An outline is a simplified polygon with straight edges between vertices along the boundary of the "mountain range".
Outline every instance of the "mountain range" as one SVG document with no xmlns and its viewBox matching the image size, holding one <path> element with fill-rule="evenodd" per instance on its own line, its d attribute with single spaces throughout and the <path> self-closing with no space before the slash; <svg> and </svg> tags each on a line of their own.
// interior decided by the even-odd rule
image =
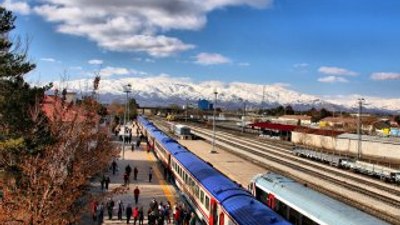
<svg viewBox="0 0 400 225">
<path fill-rule="evenodd" d="M 387 99 L 377 97 L 353 95 L 347 96 L 319 96 L 302 93 L 290 89 L 290 86 L 283 84 L 276 84 L 264 85 L 239 82 L 226 83 L 218 81 L 193 82 L 190 78 L 173 78 L 167 75 L 161 75 L 150 77 L 125 77 L 112 79 L 110 78 L 102 78 L 97 92 L 101 101 L 105 103 L 110 103 L 116 101 L 122 102 L 126 100 L 126 92 L 127 84 L 131 84 L 130 96 L 135 98 L 140 106 L 167 106 L 173 104 L 183 105 L 187 103 L 192 104 L 196 104 L 199 99 L 206 99 L 213 102 L 215 97 L 214 92 L 217 92 L 217 106 L 225 108 L 235 108 L 242 107 L 244 99 L 247 108 L 268 108 L 280 105 L 290 105 L 297 110 L 301 110 L 308 109 L 312 107 L 319 108 L 323 107 L 329 110 L 340 111 L 350 111 L 355 112 L 358 106 L 357 102 L 361 97 L 365 99 L 363 109 L 367 111 L 394 113 L 400 113 L 400 99 L 397 98 Z M 66 88 L 70 91 L 74 91 L 81 95 L 92 91 L 93 83 L 93 79 L 81 79 L 64 82 L 54 82 L 54 87 L 59 88 Z"/>
</svg>

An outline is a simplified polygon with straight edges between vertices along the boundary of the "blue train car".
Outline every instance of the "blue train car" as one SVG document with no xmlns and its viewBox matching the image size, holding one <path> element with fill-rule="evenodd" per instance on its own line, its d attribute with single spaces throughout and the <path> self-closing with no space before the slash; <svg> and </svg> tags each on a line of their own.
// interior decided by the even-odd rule
<svg viewBox="0 0 400 225">
<path fill-rule="evenodd" d="M 188 201 L 196 210 L 197 215 L 208 225 L 290 225 L 282 217 L 256 199 L 247 191 L 232 181 L 210 165 L 199 158 L 174 140 L 158 129 L 153 124 L 143 117 L 138 117 L 139 126 L 145 131 L 150 147 L 174 179 L 177 186 Z"/>
</svg>

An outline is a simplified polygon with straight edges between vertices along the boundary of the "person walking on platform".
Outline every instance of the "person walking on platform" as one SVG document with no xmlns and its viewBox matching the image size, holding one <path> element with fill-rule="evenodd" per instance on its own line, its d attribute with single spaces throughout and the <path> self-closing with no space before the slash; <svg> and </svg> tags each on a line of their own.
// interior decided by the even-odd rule
<svg viewBox="0 0 400 225">
<path fill-rule="evenodd" d="M 115 175 L 117 168 L 117 164 L 115 160 L 114 159 L 111 165 L 112 169 L 112 171 L 113 175 Z"/>
<path fill-rule="evenodd" d="M 97 224 L 100 225 L 103 223 L 104 217 L 104 205 L 102 202 L 97 208 Z"/>
<path fill-rule="evenodd" d="M 122 214 L 124 210 L 124 206 L 122 200 L 119 200 L 118 203 L 118 210 L 117 217 L 118 215 L 118 220 L 122 220 Z"/>
<path fill-rule="evenodd" d="M 181 215 L 179 214 L 181 214 L 180 210 L 178 206 L 176 206 L 175 208 L 174 206 L 174 211 L 173 215 L 174 225 L 180 225 L 180 219 Z"/>
<path fill-rule="evenodd" d="M 143 225 L 144 217 L 144 210 L 142 205 L 139 209 L 139 225 Z"/>
<path fill-rule="evenodd" d="M 134 172 L 133 170 L 134 174 L 134 180 L 137 180 L 138 171 L 137 167 L 134 167 Z"/>
<path fill-rule="evenodd" d="M 133 211 L 133 215 L 134 225 L 136 225 L 137 220 L 138 222 L 139 214 L 139 210 L 138 206 L 136 206 Z"/>
<path fill-rule="evenodd" d="M 127 174 L 129 178 L 132 171 L 132 169 L 129 164 L 128 164 L 125 169 L 126 174 L 127 172 Z"/>
<path fill-rule="evenodd" d="M 149 171 L 148 176 L 150 184 L 152 182 L 153 170 L 151 166 L 149 169 Z"/>
<path fill-rule="evenodd" d="M 123 180 L 124 178 L 124 186 L 127 186 L 129 181 L 129 177 L 127 173 L 124 173 Z"/>
<path fill-rule="evenodd" d="M 130 204 L 128 204 L 126 208 L 126 213 L 127 223 L 128 225 L 131 218 L 132 214 L 133 213 L 132 208 Z"/>
<path fill-rule="evenodd" d="M 105 180 L 106 180 L 105 175 L 103 175 L 100 181 L 101 187 L 102 192 L 104 190 Z"/>
<path fill-rule="evenodd" d="M 113 211 L 114 205 L 114 201 L 110 198 L 107 202 L 106 206 L 108 214 L 109 221 L 110 220 L 112 220 Z"/>
<path fill-rule="evenodd" d="M 96 221 L 96 213 L 98 205 L 97 201 L 93 200 L 91 204 L 90 210 L 92 215 L 93 223 L 97 222 Z"/>
<path fill-rule="evenodd" d="M 135 204 L 138 204 L 139 194 L 140 196 L 140 191 L 137 185 L 136 188 L 134 190 L 134 194 Z"/>
<path fill-rule="evenodd" d="M 107 191 L 109 186 L 110 180 L 110 179 L 108 175 L 105 177 L 105 188 Z"/>
</svg>

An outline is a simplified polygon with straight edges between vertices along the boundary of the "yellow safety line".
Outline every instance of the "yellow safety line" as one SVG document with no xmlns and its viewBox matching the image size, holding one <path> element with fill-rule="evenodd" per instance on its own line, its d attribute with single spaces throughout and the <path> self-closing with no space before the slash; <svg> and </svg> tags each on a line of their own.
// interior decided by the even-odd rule
<svg viewBox="0 0 400 225">
<path fill-rule="evenodd" d="M 168 200 L 172 205 L 171 206 L 175 204 L 175 199 L 170 189 L 169 184 L 166 183 L 158 169 L 153 170 L 153 171 L 158 180 L 160 185 L 161 185 L 163 191 Z M 156 160 L 152 153 L 147 153 L 147 160 L 151 162 L 153 165 L 153 167 L 157 167 L 155 165 Z"/>
</svg>

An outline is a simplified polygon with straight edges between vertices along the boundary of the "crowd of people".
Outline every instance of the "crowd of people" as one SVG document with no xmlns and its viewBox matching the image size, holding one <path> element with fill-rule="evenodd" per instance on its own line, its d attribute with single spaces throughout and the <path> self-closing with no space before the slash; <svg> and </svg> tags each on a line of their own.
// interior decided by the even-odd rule
<svg viewBox="0 0 400 225">
<path fill-rule="evenodd" d="M 163 225 L 167 224 L 182 225 L 195 225 L 197 220 L 196 215 L 184 204 L 175 204 L 172 206 L 170 202 L 158 202 L 154 197 L 150 202 L 146 211 L 144 206 L 140 202 L 140 196 L 141 190 L 137 184 L 132 192 L 134 198 L 133 202 L 124 201 L 121 199 L 115 202 L 113 198 L 108 198 L 105 202 L 91 201 L 90 208 L 93 224 L 98 225 L 103 224 L 105 216 L 110 220 L 126 221 L 127 224 L 133 223 L 135 225 L 144 225 L 145 217 L 147 217 L 147 225 Z M 133 172 L 133 180 L 138 182 L 139 167 L 127 164 L 122 177 L 123 179 L 123 186 L 129 187 L 126 189 L 129 190 L 132 172 Z M 100 178 L 101 191 L 108 191 L 111 180 L 109 175 L 105 174 Z M 141 141 L 146 140 L 137 127 L 136 130 L 137 140 L 135 144 L 132 144 L 132 151 L 139 148 Z M 111 162 L 109 169 L 112 175 L 118 177 L 119 175 L 119 167 L 116 159 Z M 153 168 L 149 166 L 148 173 L 148 182 L 151 183 L 153 178 Z M 124 140 L 130 144 L 132 141 L 132 128 L 125 131 L 130 135 Z M 114 135 L 118 136 L 120 130 L 116 130 Z"/>
<path fill-rule="evenodd" d="M 135 199 L 135 203 L 129 203 L 125 206 L 124 202 L 120 199 L 116 204 L 112 198 L 109 198 L 106 203 L 98 203 L 97 201 L 93 201 L 91 205 L 91 211 L 94 224 L 101 225 L 104 221 L 105 212 L 106 212 L 109 220 L 113 220 L 116 212 L 117 220 L 126 220 L 127 225 L 133 222 L 134 225 L 144 225 L 145 214 L 144 207 L 138 204 L 136 197 Z M 158 202 L 154 197 L 148 206 L 147 215 L 147 225 L 165 225 L 169 224 L 178 225 L 195 225 L 197 222 L 197 218 L 194 212 L 192 212 L 184 203 L 172 205 L 169 201 L 165 202 Z M 124 214 L 126 218 L 122 218 Z"/>
</svg>

